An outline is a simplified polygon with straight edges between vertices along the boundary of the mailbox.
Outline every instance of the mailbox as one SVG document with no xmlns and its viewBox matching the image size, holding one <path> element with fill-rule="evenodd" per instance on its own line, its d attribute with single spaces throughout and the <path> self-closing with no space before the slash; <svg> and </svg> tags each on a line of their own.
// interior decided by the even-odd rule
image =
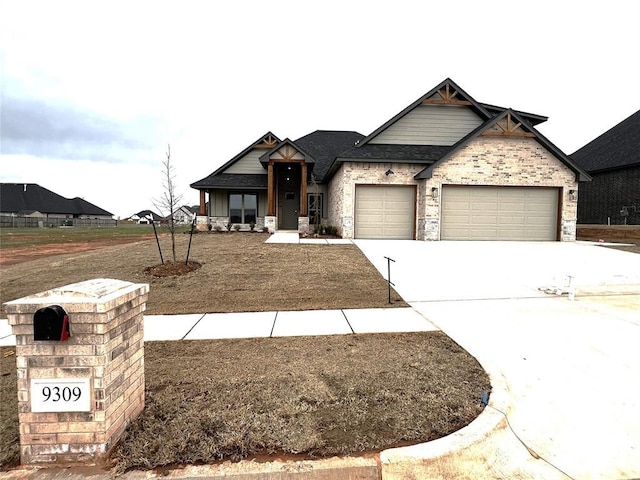
<svg viewBox="0 0 640 480">
<path fill-rule="evenodd" d="M 69 320 L 67 313 L 60 305 L 52 305 L 37 310 L 34 315 L 34 341 L 65 341 L 70 337 Z"/>
</svg>

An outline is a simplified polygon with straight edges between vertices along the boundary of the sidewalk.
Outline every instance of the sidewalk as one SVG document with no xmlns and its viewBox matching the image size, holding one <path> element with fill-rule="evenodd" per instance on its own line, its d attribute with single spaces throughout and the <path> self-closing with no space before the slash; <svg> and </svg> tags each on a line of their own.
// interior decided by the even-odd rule
<svg viewBox="0 0 640 480">
<path fill-rule="evenodd" d="M 290 311 L 162 315 L 144 315 L 144 341 L 219 339 L 263 337 L 302 336 L 366 333 L 406 332 L 430 331 L 438 328 L 411 307 L 398 308 Z M 15 346 L 15 338 L 6 319 L 0 319 L 0 346 Z"/>
</svg>

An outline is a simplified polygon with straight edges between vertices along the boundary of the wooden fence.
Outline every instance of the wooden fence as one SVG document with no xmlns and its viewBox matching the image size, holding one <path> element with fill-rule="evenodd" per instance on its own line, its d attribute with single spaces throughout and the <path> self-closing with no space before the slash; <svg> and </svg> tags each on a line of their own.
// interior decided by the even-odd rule
<svg viewBox="0 0 640 480">
<path fill-rule="evenodd" d="M 79 226 L 105 226 L 114 227 L 117 225 L 117 221 L 113 219 L 79 218 L 66 219 L 68 218 L 48 218 L 26 217 L 4 215 L 0 215 L 0 228 L 42 227 Z"/>
</svg>

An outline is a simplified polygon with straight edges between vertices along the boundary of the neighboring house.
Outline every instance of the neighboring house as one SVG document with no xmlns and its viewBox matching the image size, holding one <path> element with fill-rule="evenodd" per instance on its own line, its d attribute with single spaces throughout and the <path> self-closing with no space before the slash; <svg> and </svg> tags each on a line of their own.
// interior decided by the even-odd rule
<svg viewBox="0 0 640 480">
<path fill-rule="evenodd" d="M 139 224 L 150 224 L 150 219 L 153 219 L 154 223 L 160 223 L 164 218 L 150 210 L 143 210 L 131 216 L 126 220 L 134 221 Z"/>
<path fill-rule="evenodd" d="M 581 187 L 578 203 L 578 224 L 640 224 L 640 110 L 572 154 L 570 158 L 592 176 L 593 181 Z"/>
<path fill-rule="evenodd" d="M 589 175 L 534 128 L 547 117 L 477 102 L 450 79 L 446 79 L 367 136 L 351 131 L 316 131 L 296 140 L 280 139 L 269 131 L 208 176 L 190 185 L 200 191 L 200 222 L 246 224 L 253 222 L 272 231 L 285 230 L 308 231 L 319 219 L 323 224 L 335 226 L 343 238 L 378 238 L 436 240 L 575 240 L 577 182 L 590 180 Z"/>
<path fill-rule="evenodd" d="M 85 220 L 112 220 L 113 214 L 81 198 L 68 199 L 41 186 L 31 183 L 1 183 L 0 188 L 0 214 L 9 216 L 39 218 L 45 222 L 50 221 L 57 223 L 61 220 L 72 223 L 74 219 Z"/>
<path fill-rule="evenodd" d="M 198 215 L 197 214 L 199 210 L 199 205 L 191 206 L 184 205 L 175 211 L 173 215 L 174 223 L 183 224 L 189 224 L 192 222 L 194 214 Z"/>
</svg>

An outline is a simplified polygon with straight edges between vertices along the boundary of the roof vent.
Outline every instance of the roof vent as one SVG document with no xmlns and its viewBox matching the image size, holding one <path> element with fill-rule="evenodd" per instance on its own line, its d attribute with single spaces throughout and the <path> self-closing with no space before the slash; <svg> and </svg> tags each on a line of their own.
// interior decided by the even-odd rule
<svg viewBox="0 0 640 480">
<path fill-rule="evenodd" d="M 360 140 L 356 140 L 354 144 L 354 146 L 357 146 L 360 142 Z"/>
<path fill-rule="evenodd" d="M 23 191 L 26 192 L 27 190 L 27 184 L 26 183 L 23 185 L 24 187 Z"/>
</svg>

